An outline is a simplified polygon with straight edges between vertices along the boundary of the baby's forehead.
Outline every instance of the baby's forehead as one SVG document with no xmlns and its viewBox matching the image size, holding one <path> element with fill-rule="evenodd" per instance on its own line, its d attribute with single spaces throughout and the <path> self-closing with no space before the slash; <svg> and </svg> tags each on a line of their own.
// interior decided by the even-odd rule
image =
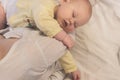
<svg viewBox="0 0 120 80">
<path fill-rule="evenodd" d="M 74 5 L 74 9 L 79 13 L 84 13 L 82 12 L 87 13 L 90 11 L 91 11 L 91 7 L 89 3 L 87 2 L 76 2 Z"/>
<path fill-rule="evenodd" d="M 84 24 L 90 19 L 91 15 L 91 11 L 87 9 L 86 10 L 82 9 L 78 9 L 80 10 L 76 10 L 77 17 L 76 15 L 78 22 L 81 22 L 79 23 Z"/>
</svg>

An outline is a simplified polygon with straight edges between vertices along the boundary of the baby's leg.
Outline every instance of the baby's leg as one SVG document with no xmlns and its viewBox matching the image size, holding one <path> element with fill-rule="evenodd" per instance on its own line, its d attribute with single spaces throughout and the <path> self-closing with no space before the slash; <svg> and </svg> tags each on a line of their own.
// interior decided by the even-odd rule
<svg viewBox="0 0 120 80">
<path fill-rule="evenodd" d="M 18 39 L 0 39 L 0 60 L 5 57 L 5 56 L 8 52 L 12 46 Z"/>
</svg>

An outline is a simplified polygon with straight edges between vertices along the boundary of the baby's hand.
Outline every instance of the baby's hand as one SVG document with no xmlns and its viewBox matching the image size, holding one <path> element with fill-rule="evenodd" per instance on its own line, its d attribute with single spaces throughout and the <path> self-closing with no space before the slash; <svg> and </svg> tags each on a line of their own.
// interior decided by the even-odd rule
<svg viewBox="0 0 120 80">
<path fill-rule="evenodd" d="M 71 36 L 69 36 L 66 32 L 62 30 L 62 31 L 55 35 L 54 38 L 60 41 L 66 46 L 68 47 L 68 49 L 72 48 L 74 44 L 74 41 Z"/>
<path fill-rule="evenodd" d="M 81 71 L 77 70 L 71 73 L 73 78 L 73 80 L 80 80 L 80 72 Z"/>
<path fill-rule="evenodd" d="M 69 50 L 70 49 L 73 47 L 74 43 L 74 41 L 71 36 L 67 35 L 66 36 L 63 40 L 62 39 L 63 44 L 67 46 Z"/>
</svg>

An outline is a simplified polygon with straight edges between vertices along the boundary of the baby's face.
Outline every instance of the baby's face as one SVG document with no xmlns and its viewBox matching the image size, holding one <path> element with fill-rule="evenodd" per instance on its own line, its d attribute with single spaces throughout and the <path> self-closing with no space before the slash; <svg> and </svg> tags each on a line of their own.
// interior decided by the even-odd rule
<svg viewBox="0 0 120 80">
<path fill-rule="evenodd" d="M 0 5 L 0 29 L 3 29 L 4 25 L 6 21 L 5 20 L 5 13 L 3 8 L 1 4 Z"/>
<path fill-rule="evenodd" d="M 91 8 L 90 4 L 87 4 L 89 3 L 84 1 L 86 0 L 81 1 L 79 0 L 75 0 L 70 2 L 65 2 L 62 4 L 61 4 L 57 7 L 56 14 L 56 19 L 62 28 L 67 32 L 71 32 L 75 30 L 75 28 L 84 24 L 88 21 L 91 15 L 91 11 L 90 8 L 91 10 L 90 6 Z"/>
</svg>

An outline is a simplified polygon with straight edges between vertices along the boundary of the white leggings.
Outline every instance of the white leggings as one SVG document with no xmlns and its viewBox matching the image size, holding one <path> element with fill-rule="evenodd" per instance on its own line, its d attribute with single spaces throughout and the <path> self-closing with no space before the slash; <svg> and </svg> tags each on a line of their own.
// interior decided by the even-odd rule
<svg viewBox="0 0 120 80">
<path fill-rule="evenodd" d="M 8 53 L 0 62 L 0 80 L 46 80 L 49 75 L 51 75 L 52 72 L 54 72 L 57 66 L 55 62 L 63 55 L 64 55 L 65 51 L 66 51 L 66 47 L 60 42 L 52 38 L 45 37 L 40 35 L 38 31 L 30 30 L 32 29 L 23 28 L 19 28 L 15 30 L 17 31 L 21 30 L 22 35 L 20 39 L 16 42 L 14 44 Z M 12 38 L 12 35 L 11 36 Z"/>
</svg>

